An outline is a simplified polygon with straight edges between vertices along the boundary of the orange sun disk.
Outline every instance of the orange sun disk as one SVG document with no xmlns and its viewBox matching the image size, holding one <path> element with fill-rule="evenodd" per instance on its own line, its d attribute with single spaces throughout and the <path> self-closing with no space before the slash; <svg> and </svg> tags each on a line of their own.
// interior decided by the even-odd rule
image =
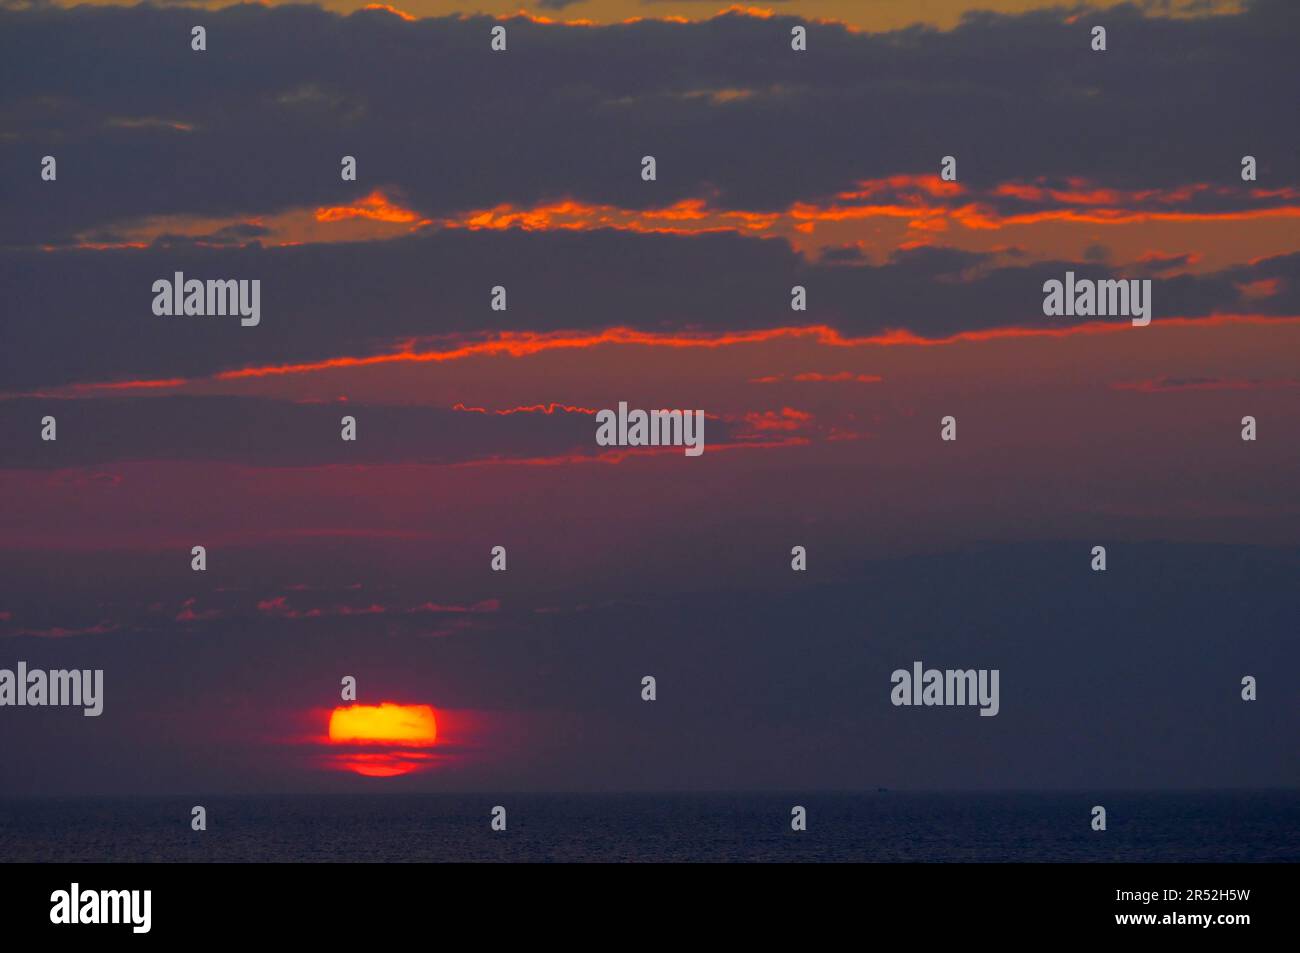
<svg viewBox="0 0 1300 953">
<path fill-rule="evenodd" d="M 406 774 L 425 766 L 432 760 L 432 755 L 408 749 L 433 747 L 437 736 L 437 725 L 433 708 L 427 705 L 408 705 L 384 702 L 378 705 L 354 705 L 337 707 L 331 712 L 328 731 L 329 742 L 334 745 L 373 746 L 390 750 L 356 752 L 329 759 L 336 767 L 370 777 L 388 777 Z"/>
</svg>

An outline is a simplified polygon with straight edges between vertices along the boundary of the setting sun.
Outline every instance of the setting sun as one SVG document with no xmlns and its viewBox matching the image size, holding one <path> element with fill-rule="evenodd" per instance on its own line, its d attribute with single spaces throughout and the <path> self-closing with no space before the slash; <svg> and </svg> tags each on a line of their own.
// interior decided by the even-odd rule
<svg viewBox="0 0 1300 953">
<path fill-rule="evenodd" d="M 354 705 L 335 708 L 331 714 L 329 726 L 329 738 L 332 743 L 377 743 L 397 745 L 429 746 L 435 742 L 437 730 L 433 709 L 427 705 L 407 705 L 385 702 L 378 705 Z"/>
<path fill-rule="evenodd" d="M 378 705 L 354 705 L 336 708 L 331 712 L 328 731 L 329 743 L 336 745 L 407 749 L 433 747 L 437 736 L 437 725 L 433 708 L 427 705 L 407 705 L 385 702 Z M 381 750 L 341 754 L 330 761 L 336 767 L 370 777 L 390 777 L 409 773 L 426 765 L 433 759 L 427 753 L 406 750 L 388 751 Z"/>
</svg>

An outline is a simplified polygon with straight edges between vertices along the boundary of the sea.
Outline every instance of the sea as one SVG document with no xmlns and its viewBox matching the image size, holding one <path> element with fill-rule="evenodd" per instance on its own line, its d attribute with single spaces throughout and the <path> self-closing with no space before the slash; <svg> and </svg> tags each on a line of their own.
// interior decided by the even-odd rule
<svg viewBox="0 0 1300 953">
<path fill-rule="evenodd" d="M 407 794 L 0 799 L 0 862 L 837 862 L 905 863 L 910 862 L 1292 862 L 1300 860 L 1300 790 L 1247 792 L 932 793 L 881 791 L 846 793 Z M 206 808 L 207 830 L 191 830 L 191 808 L 198 803 Z M 1092 830 L 1093 806 L 1106 809 L 1106 830 Z M 505 831 L 491 829 L 493 808 L 505 807 Z M 792 830 L 794 807 L 805 808 L 807 830 Z"/>
</svg>

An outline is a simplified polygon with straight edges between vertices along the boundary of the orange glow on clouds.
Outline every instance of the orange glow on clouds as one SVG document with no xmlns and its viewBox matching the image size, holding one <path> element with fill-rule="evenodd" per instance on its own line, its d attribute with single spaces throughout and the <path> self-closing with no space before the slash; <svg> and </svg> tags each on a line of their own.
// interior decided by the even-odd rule
<svg viewBox="0 0 1300 953">
<path fill-rule="evenodd" d="M 331 207 L 320 207 L 315 212 L 315 217 L 318 222 L 332 222 L 355 218 L 362 218 L 385 222 L 402 223 L 415 222 L 425 224 L 414 211 L 394 204 L 380 191 L 374 191 L 351 205 Z"/>
<path fill-rule="evenodd" d="M 329 743 L 335 745 L 376 747 L 388 750 L 350 752 L 327 759 L 327 764 L 337 769 L 351 771 L 368 777 L 388 777 L 406 774 L 429 765 L 434 757 L 429 753 L 413 749 L 428 748 L 434 746 L 437 736 L 437 725 L 433 707 L 426 705 L 410 705 L 385 702 L 378 705 L 353 705 L 336 707 L 330 714 L 328 733 Z"/>
<path fill-rule="evenodd" d="M 379 10 L 387 12 L 397 16 L 403 20 L 409 22 L 413 22 L 418 18 L 400 9 L 390 5 L 381 3 L 370 3 L 365 5 L 362 9 L 367 10 Z"/>
<path fill-rule="evenodd" d="M 1300 188 L 1265 189 L 1190 183 L 1168 188 L 1126 189 L 1105 187 L 1076 176 L 1056 185 L 1044 180 L 1003 182 L 983 190 L 944 180 L 931 173 L 903 173 L 858 181 L 828 200 L 809 197 L 782 208 L 742 209 L 719 207 L 702 197 L 688 197 L 659 208 L 630 208 L 567 197 L 517 205 L 510 203 L 463 209 L 429 217 L 381 188 L 345 204 L 269 211 L 255 218 L 166 215 L 116 223 L 78 235 L 74 249 L 146 249 L 154 241 L 180 236 L 202 248 L 234 245 L 228 233 L 233 226 L 256 225 L 260 233 L 240 243 L 279 247 L 315 243 L 383 241 L 446 230 L 490 231 L 583 232 L 601 229 L 680 236 L 724 233 L 784 239 L 794 251 L 812 260 L 828 248 L 856 247 L 865 260 L 887 261 L 900 249 L 941 242 L 946 246 L 989 253 L 1010 242 L 1034 260 L 1076 256 L 1096 241 L 1095 227 L 1107 227 L 1107 244 L 1119 260 L 1171 240 L 1170 227 L 1235 228 L 1230 237 L 1206 237 L 1195 272 L 1293 250 L 1293 223 L 1300 215 Z M 761 89 L 701 89 L 684 94 L 721 105 L 764 94 Z"/>
<path fill-rule="evenodd" d="M 180 389 L 200 381 L 221 382 L 325 372 L 333 370 L 409 363 L 413 364 L 438 363 L 476 357 L 508 356 L 518 358 L 556 350 L 575 350 L 611 346 L 699 349 L 714 349 L 761 344 L 779 340 L 809 340 L 828 348 L 895 347 L 937 347 L 1012 339 L 1057 338 L 1128 333 L 1129 323 L 1097 321 L 1059 326 L 1007 326 L 957 332 L 943 337 L 924 337 L 904 329 L 887 330 L 860 337 L 847 336 L 829 325 L 808 325 L 719 332 L 656 332 L 616 326 L 596 332 L 501 332 L 483 339 L 463 341 L 453 338 L 443 349 L 415 350 L 415 342 L 407 342 L 401 350 L 358 356 L 340 356 L 302 363 L 258 365 L 217 372 L 206 377 L 77 383 L 40 393 L 56 396 L 86 396 L 107 388 L 115 391 Z M 1173 316 L 1158 319 L 1162 327 L 1209 328 L 1235 324 L 1283 326 L 1300 323 L 1300 315 L 1275 315 L 1222 313 L 1196 318 Z M 477 408 L 460 407 L 467 412 Z"/>
</svg>

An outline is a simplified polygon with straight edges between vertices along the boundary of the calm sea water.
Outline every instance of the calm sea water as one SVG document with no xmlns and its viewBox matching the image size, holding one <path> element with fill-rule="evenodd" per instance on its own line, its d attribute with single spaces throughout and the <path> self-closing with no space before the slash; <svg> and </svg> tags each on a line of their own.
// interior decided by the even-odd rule
<svg viewBox="0 0 1300 953">
<path fill-rule="evenodd" d="M 102 799 L 0 800 L 0 859 L 7 861 L 267 861 L 277 862 L 574 861 L 865 861 L 869 862 L 982 861 L 1258 862 L 1300 860 L 1300 792 L 952 794 L 882 792 L 853 794 L 365 795 Z M 209 829 L 201 834 L 189 830 L 190 807 L 196 802 L 207 806 Z M 508 832 L 489 830 L 489 812 L 496 803 L 508 807 Z M 1108 831 L 1090 831 L 1090 808 L 1096 803 L 1108 808 Z M 790 809 L 796 803 L 808 808 L 808 831 L 790 831 Z"/>
</svg>

